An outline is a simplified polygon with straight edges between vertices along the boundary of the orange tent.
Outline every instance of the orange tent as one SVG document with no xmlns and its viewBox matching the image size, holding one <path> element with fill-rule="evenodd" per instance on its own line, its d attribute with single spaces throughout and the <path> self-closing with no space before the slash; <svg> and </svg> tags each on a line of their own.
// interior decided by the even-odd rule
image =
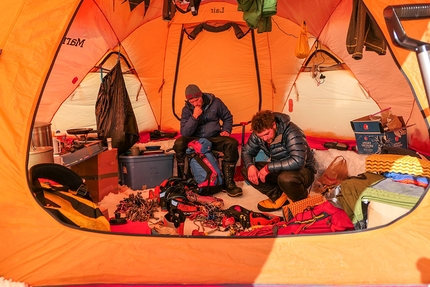
<svg viewBox="0 0 430 287">
<path fill-rule="evenodd" d="M 400 1 L 364 0 L 364 4 L 387 40 L 389 48 L 385 56 L 363 50 L 363 59 L 355 60 L 347 53 L 345 40 L 352 11 L 353 0 L 336 0 L 278 1 L 276 15 L 271 16 L 271 31 L 259 33 L 254 29 L 249 31 L 236 1 L 202 1 L 197 16 L 177 12 L 171 21 L 162 20 L 164 2 L 160 0 L 142 1 L 92 0 L 37 1 L 33 0 L 5 0 L 0 3 L 2 14 L 0 21 L 0 98 L 1 106 L 0 129 L 3 133 L 0 147 L 2 158 L 0 177 L 3 187 L 0 192 L 0 275 L 35 286 L 108 283 L 137 284 L 168 284 L 173 283 L 196 284 L 296 284 L 341 285 L 368 284 L 430 284 L 430 232 L 429 225 L 430 199 L 427 194 L 411 212 L 388 226 L 376 229 L 339 234 L 266 238 L 188 238 L 153 236 L 132 236 L 85 231 L 64 226 L 51 217 L 33 198 L 28 185 L 27 165 L 32 127 L 36 120 L 52 122 L 55 128 L 79 124 L 80 112 L 69 112 L 68 119 L 58 113 L 71 101 L 87 91 L 84 84 L 94 69 L 100 73 L 100 66 L 111 52 L 120 53 L 129 63 L 137 87 L 132 99 L 146 101 L 138 106 L 150 116 L 140 123 L 141 130 L 176 129 L 179 123 L 176 118 L 182 105 L 184 87 L 191 82 L 221 97 L 232 108 L 236 123 L 248 120 L 260 108 L 288 112 L 308 134 L 346 139 L 354 137 L 343 126 L 358 115 L 366 115 L 388 107 L 415 126 L 408 128 L 409 146 L 424 152 L 429 151 L 429 104 L 426 98 L 415 53 L 392 46 L 383 16 L 385 6 L 405 3 Z M 309 84 L 300 78 L 311 75 L 301 68 L 307 59 L 295 59 L 294 51 L 302 21 L 307 23 L 310 43 L 314 50 L 323 47 L 341 61 L 347 73 L 341 78 L 326 72 L 326 82 Z M 238 40 L 232 29 L 218 33 L 201 32 L 193 41 L 188 33 L 202 23 L 215 27 L 235 23 L 245 35 Z M 405 29 L 411 37 L 426 40 L 428 20 L 405 22 Z M 353 97 L 337 96 L 336 79 L 347 79 L 358 93 Z M 321 98 L 322 91 L 332 97 Z M 82 117 L 87 117 L 82 104 Z"/>
</svg>

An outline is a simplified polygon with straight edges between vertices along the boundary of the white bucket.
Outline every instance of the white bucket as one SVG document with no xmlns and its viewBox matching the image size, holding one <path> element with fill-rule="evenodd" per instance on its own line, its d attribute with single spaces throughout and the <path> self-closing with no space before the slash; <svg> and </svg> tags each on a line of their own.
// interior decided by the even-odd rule
<svg viewBox="0 0 430 287">
<path fill-rule="evenodd" d="M 30 147 L 29 158 L 28 169 L 29 169 L 33 166 L 40 163 L 54 163 L 53 151 L 53 147 L 51 146 L 43 146 L 41 147 L 35 147 L 34 149 Z"/>
</svg>

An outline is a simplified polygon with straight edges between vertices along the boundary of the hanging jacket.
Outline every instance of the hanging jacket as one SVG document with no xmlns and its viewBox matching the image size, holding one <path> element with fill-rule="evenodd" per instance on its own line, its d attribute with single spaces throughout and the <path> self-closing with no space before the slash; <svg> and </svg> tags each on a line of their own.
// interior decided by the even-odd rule
<svg viewBox="0 0 430 287">
<path fill-rule="evenodd" d="M 363 57 L 363 49 L 365 46 L 367 51 L 373 51 L 380 55 L 386 55 L 386 43 L 384 39 L 383 34 L 373 19 L 371 19 L 362 0 L 353 0 L 353 9 L 347 34 L 346 45 L 348 53 L 352 55 L 352 58 L 358 60 Z"/>
<path fill-rule="evenodd" d="M 276 14 L 277 10 L 277 0 L 238 0 L 238 11 L 243 11 L 243 18 L 249 27 L 253 29 L 258 28 L 257 33 L 270 32 L 272 27 L 271 22 L 271 16 Z"/>
<path fill-rule="evenodd" d="M 118 156 L 125 152 L 139 140 L 139 131 L 137 121 L 134 112 L 127 90 L 124 78 L 121 69 L 121 65 L 119 60 L 114 67 L 104 77 L 100 86 L 95 108 L 96 122 L 97 124 L 98 136 L 105 144 L 107 138 L 112 138 L 112 146 L 118 149 Z"/>
</svg>

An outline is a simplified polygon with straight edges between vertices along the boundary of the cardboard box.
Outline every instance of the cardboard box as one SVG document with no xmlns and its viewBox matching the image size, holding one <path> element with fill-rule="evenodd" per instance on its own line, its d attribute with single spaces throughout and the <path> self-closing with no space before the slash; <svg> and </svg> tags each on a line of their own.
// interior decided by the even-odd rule
<svg viewBox="0 0 430 287">
<path fill-rule="evenodd" d="M 134 190 L 143 190 L 149 188 L 153 188 L 160 184 L 165 180 L 173 176 L 173 166 L 174 154 L 162 153 L 157 154 L 153 154 L 133 156 L 129 156 L 125 155 L 119 156 L 119 164 L 122 184 L 125 185 Z"/>
<path fill-rule="evenodd" d="M 71 169 L 84 179 L 85 182 L 92 198 L 95 202 L 99 202 L 108 194 L 112 192 L 117 194 L 119 191 L 119 175 L 118 170 L 117 149 L 115 148 L 111 150 L 106 150 L 94 156 L 71 167 Z"/>
<path fill-rule="evenodd" d="M 407 133 L 405 123 L 402 117 L 398 117 L 402 124 L 402 128 L 391 131 L 385 131 L 380 119 L 373 120 L 368 116 L 366 116 L 361 118 L 351 121 L 351 126 L 355 134 L 357 146 L 357 150 L 359 154 L 381 154 L 381 149 L 385 146 L 389 146 L 403 148 L 408 148 Z"/>
</svg>

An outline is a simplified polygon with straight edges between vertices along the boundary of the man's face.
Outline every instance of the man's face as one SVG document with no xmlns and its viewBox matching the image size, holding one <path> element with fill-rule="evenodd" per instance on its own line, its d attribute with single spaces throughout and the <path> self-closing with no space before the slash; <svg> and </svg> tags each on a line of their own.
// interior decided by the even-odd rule
<svg viewBox="0 0 430 287">
<path fill-rule="evenodd" d="M 203 98 L 201 97 L 197 97 L 199 98 L 193 98 L 187 101 L 189 102 L 189 103 L 195 107 L 202 107 L 203 102 Z"/>
<path fill-rule="evenodd" d="M 276 124 L 274 123 L 272 128 L 266 129 L 259 133 L 256 133 L 256 135 L 264 141 L 270 144 L 272 143 L 276 135 Z"/>
</svg>

